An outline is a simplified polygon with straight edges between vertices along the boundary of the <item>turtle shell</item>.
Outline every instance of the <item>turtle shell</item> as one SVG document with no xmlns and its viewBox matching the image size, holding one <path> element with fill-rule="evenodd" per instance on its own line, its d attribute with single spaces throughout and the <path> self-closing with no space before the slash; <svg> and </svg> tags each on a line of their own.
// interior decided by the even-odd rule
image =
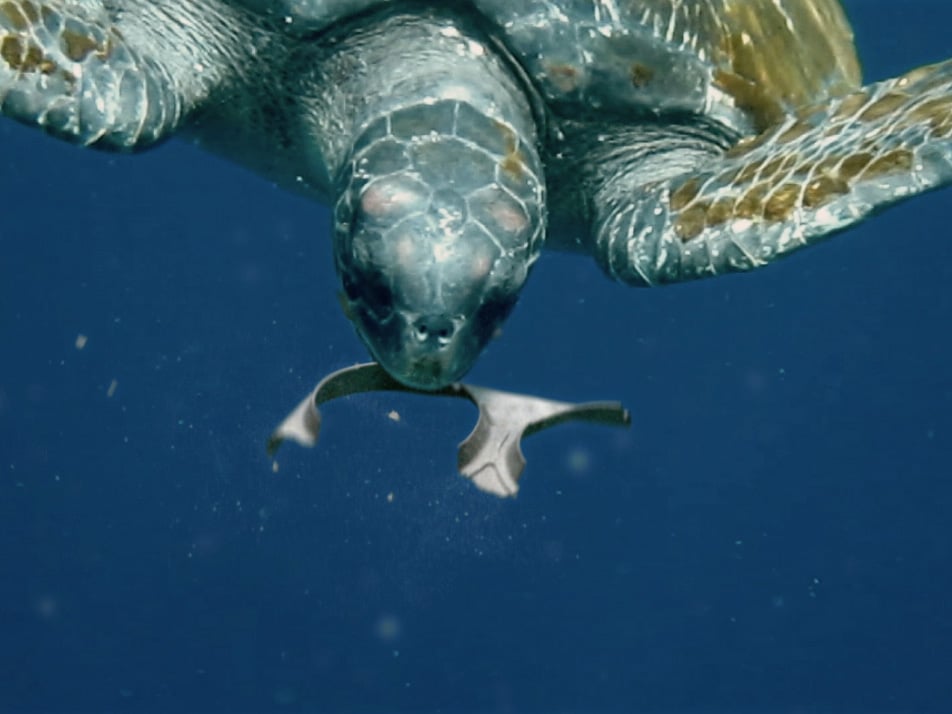
<svg viewBox="0 0 952 714">
<path fill-rule="evenodd" d="M 501 28 L 510 51 L 519 58 L 549 106 L 559 115 L 575 118 L 588 112 L 624 114 L 684 112 L 710 115 L 739 130 L 763 130 L 799 106 L 852 91 L 862 83 L 850 27 L 838 0 L 523 0 L 474 0 L 474 4 Z"/>
<path fill-rule="evenodd" d="M 242 6 L 262 15 L 270 17 L 284 25 L 290 33 L 306 33 L 319 31 L 333 24 L 377 6 L 397 3 L 402 0 L 232 0 L 233 4 Z M 465 7 L 468 3 L 460 2 Z"/>
<path fill-rule="evenodd" d="M 605 120 L 606 114 L 632 118 L 642 114 L 690 113 L 710 116 L 743 133 L 763 130 L 799 106 L 850 92 L 862 83 L 850 26 L 837 0 L 460 0 L 454 4 L 459 11 L 481 14 L 504 49 L 525 69 L 546 105 L 558 116 L 576 119 L 595 114 Z M 290 32 L 314 32 L 375 7 L 411 5 L 407 0 L 233 0 L 286 26 Z"/>
</svg>

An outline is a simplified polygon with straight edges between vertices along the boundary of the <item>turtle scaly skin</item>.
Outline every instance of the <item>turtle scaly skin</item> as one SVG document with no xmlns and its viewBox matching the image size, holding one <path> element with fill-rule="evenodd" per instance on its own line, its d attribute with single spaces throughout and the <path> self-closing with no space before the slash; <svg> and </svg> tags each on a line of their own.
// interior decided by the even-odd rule
<svg viewBox="0 0 952 714">
<path fill-rule="evenodd" d="M 208 12 L 194 4 L 182 3 L 176 10 L 178 17 L 171 22 L 166 4 L 145 1 L 124 3 L 124 22 L 99 1 L 87 2 L 0 2 L 0 104 L 3 114 L 75 143 L 105 149 L 128 151 L 147 148 L 171 135 L 225 80 L 235 62 L 234 49 L 224 38 L 233 33 L 237 36 L 253 27 L 247 16 L 226 6 L 209 6 Z"/>
<path fill-rule="evenodd" d="M 849 24 L 836 0 L 462 0 L 453 3 L 388 0 L 0 0 L 0 111 L 71 142 L 104 149 L 137 151 L 179 133 L 288 187 L 334 206 L 334 254 L 350 317 L 371 352 L 396 380 L 412 387 L 436 391 L 464 375 L 509 313 L 547 236 L 550 246 L 592 255 L 611 277 L 635 285 L 657 285 L 758 267 L 853 225 L 878 209 L 952 181 L 952 64 L 941 63 L 863 88 Z"/>
<path fill-rule="evenodd" d="M 689 173 L 645 186 L 634 200 L 604 202 L 597 224 L 597 256 L 608 274 L 633 285 L 661 284 L 756 268 L 842 230 L 891 203 L 952 180 L 952 96 L 952 62 L 919 69 L 897 79 L 873 85 L 827 102 L 805 107 L 758 136 L 737 142 L 725 155 Z M 820 133 L 830 138 L 826 144 L 816 141 Z"/>
</svg>

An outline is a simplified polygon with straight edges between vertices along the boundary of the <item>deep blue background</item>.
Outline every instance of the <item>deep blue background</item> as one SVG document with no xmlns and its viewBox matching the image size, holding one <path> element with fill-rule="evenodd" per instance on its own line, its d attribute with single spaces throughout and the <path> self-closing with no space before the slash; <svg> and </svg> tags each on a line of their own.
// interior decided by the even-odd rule
<svg viewBox="0 0 952 714">
<path fill-rule="evenodd" d="M 276 474 L 262 448 L 269 431 L 322 375 L 366 356 L 336 302 L 325 209 L 279 191 L 244 171 L 176 142 L 139 157 L 85 153 L 2 121 L 0 137 L 0 709 L 6 711 L 256 711 L 335 710 L 952 711 L 952 340 L 952 244 L 949 189 L 918 198 L 825 245 L 753 274 L 649 291 L 614 286 L 587 260 L 555 255 L 541 260 L 513 318 L 470 376 L 472 382 L 566 399 L 619 398 L 634 412 L 630 431 L 563 426 L 527 441 L 528 467 L 519 499 L 503 502 L 481 494 L 454 473 L 455 448 L 475 416 L 466 404 L 377 394 L 333 404 L 319 449 L 285 448 Z M 952 55 L 949 2 L 847 2 L 870 80 Z"/>
</svg>

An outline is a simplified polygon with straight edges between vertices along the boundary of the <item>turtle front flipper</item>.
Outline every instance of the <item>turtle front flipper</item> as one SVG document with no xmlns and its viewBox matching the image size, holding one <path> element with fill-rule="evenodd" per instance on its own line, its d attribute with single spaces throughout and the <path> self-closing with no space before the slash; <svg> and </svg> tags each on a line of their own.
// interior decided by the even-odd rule
<svg viewBox="0 0 952 714">
<path fill-rule="evenodd" d="M 0 4 L 0 111 L 5 115 L 77 144 L 117 150 L 137 150 L 165 138 L 231 71 L 237 43 L 243 24 L 235 11 L 222 3 L 197 3 L 193 0 L 125 0 L 107 5 L 99 0 L 8 0 Z"/>
<path fill-rule="evenodd" d="M 597 210 L 595 255 L 610 276 L 636 286 L 670 283 L 759 267 L 851 226 L 891 204 L 952 182 L 952 60 L 911 71 L 903 76 L 867 86 L 856 92 L 802 109 L 761 134 L 741 140 L 724 155 L 706 161 L 698 170 L 635 189 L 630 201 L 605 201 Z"/>
</svg>

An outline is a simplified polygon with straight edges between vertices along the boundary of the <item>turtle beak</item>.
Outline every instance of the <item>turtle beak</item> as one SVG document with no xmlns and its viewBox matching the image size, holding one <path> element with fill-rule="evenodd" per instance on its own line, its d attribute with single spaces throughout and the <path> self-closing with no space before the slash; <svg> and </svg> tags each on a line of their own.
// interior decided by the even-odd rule
<svg viewBox="0 0 952 714">
<path fill-rule="evenodd" d="M 417 388 L 430 389 L 437 389 L 459 379 L 471 367 L 471 362 L 461 358 L 466 350 L 460 348 L 465 339 L 464 331 L 465 319 L 461 317 L 451 318 L 440 315 L 428 315 L 409 320 L 405 329 L 404 348 L 408 363 L 405 373 L 405 383 L 410 383 Z"/>
<path fill-rule="evenodd" d="M 469 370 L 480 351 L 479 346 L 469 333 L 467 322 L 462 316 L 452 317 L 441 315 L 413 315 L 398 311 L 386 332 L 363 336 L 365 341 L 376 359 L 394 378 L 409 387 L 430 391 L 440 389 L 460 379 Z"/>
</svg>

